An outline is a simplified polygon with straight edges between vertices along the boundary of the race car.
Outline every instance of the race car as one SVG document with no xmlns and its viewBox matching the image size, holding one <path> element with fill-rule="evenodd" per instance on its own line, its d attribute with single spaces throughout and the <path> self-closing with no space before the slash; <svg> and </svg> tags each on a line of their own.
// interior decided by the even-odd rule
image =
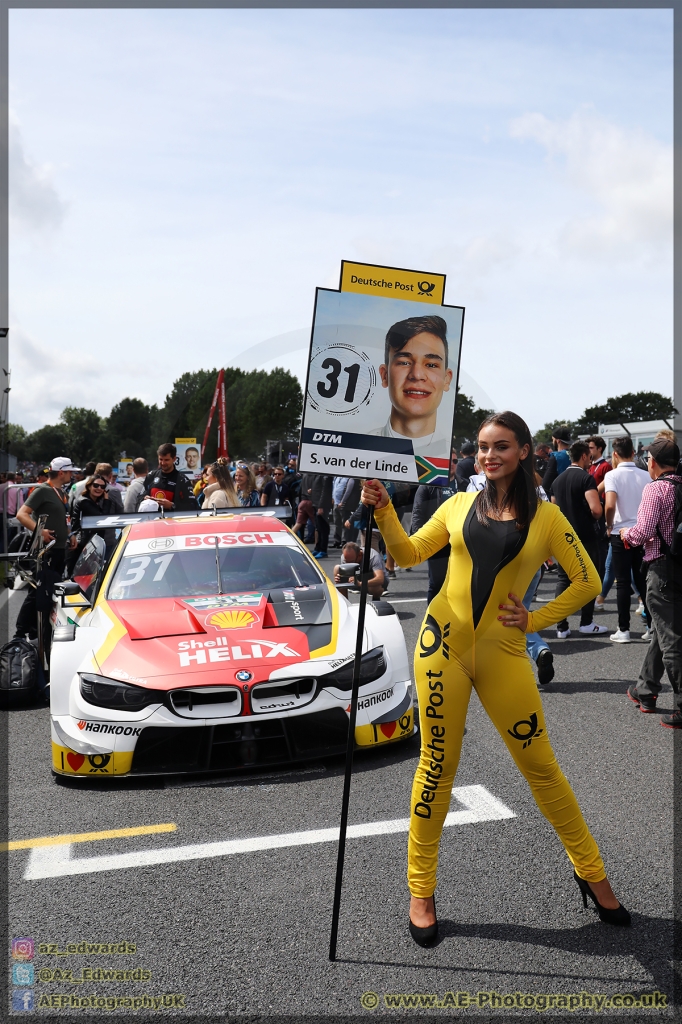
<svg viewBox="0 0 682 1024">
<path fill-rule="evenodd" d="M 83 524 L 123 527 L 116 549 L 106 565 L 104 542 L 96 534 L 86 545 L 74 569 L 73 579 L 56 587 L 50 678 L 52 766 L 57 775 L 88 777 L 216 772 L 281 765 L 339 754 L 346 750 L 358 610 L 336 587 L 274 508 L 165 516 L 153 513 L 114 517 Z M 380 746 L 413 736 L 412 688 L 405 641 L 398 617 L 387 601 L 367 604 L 355 739 L 358 747 Z"/>
</svg>

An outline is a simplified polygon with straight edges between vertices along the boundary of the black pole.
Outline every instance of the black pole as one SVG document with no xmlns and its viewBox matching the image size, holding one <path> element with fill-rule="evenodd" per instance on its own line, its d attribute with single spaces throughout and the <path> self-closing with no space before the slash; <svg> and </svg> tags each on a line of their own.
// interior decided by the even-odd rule
<svg viewBox="0 0 682 1024">
<path fill-rule="evenodd" d="M 360 677 L 365 617 L 370 571 L 370 557 L 372 534 L 374 522 L 374 506 L 368 506 L 368 517 L 363 554 L 357 633 L 351 697 L 351 701 L 342 804 L 334 897 L 329 955 L 331 961 L 336 960 L 336 952 L 345 852 L 346 835 L 355 740 L 355 728 Z"/>
</svg>

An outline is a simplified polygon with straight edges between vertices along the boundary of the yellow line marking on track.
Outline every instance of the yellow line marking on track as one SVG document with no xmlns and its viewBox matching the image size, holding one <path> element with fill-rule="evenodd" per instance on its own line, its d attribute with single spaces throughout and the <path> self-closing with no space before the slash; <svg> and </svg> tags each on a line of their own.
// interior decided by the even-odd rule
<svg viewBox="0 0 682 1024">
<path fill-rule="evenodd" d="M 173 832 L 178 828 L 175 823 L 163 823 L 152 825 L 147 825 L 76 834 L 70 834 L 4 842 L 0 842 L 0 852 L 5 852 L 13 850 L 68 844 L 142 835 Z"/>
</svg>

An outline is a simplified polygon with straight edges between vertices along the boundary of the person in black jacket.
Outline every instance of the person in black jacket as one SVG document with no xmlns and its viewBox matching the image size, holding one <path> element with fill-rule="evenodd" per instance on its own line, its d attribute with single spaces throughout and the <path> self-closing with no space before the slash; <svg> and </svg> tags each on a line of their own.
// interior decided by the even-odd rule
<svg viewBox="0 0 682 1024">
<path fill-rule="evenodd" d="M 549 445 L 543 442 L 536 445 L 533 460 L 535 470 L 541 478 L 543 478 L 548 466 L 549 456 L 551 449 Z"/>
<path fill-rule="evenodd" d="M 108 484 L 105 478 L 95 474 L 87 479 L 84 490 L 74 502 L 71 520 L 71 531 L 79 536 L 77 546 L 67 553 L 67 570 L 69 576 L 88 540 L 95 533 L 103 539 L 106 547 L 106 561 L 116 545 L 117 535 L 117 530 L 113 528 L 105 528 L 97 530 L 83 529 L 81 520 L 85 517 L 118 515 L 118 509 L 108 494 Z"/>
<path fill-rule="evenodd" d="M 343 525 L 342 540 L 344 545 L 350 542 L 355 542 L 358 534 L 358 529 L 352 525 L 352 518 L 353 512 L 357 507 L 360 502 L 360 496 L 362 487 L 361 480 L 356 478 L 349 478 L 343 495 L 338 505 L 340 511 L 342 516 Z"/>
<path fill-rule="evenodd" d="M 455 476 L 458 491 L 465 492 L 469 482 L 469 478 L 476 472 L 475 463 L 476 445 L 472 443 L 468 442 L 463 444 L 460 453 L 461 458 L 456 465 Z"/>
<path fill-rule="evenodd" d="M 316 544 L 312 555 L 319 559 L 328 557 L 328 545 L 330 526 L 327 516 L 332 505 L 332 477 L 325 474 L 305 474 L 302 481 L 301 496 L 311 500 L 315 512 Z"/>
<path fill-rule="evenodd" d="M 443 503 L 455 494 L 455 488 L 426 485 L 420 485 L 415 493 L 412 514 L 411 533 L 414 533 L 423 526 Z M 450 545 L 448 544 L 433 555 L 427 560 L 429 579 L 427 601 L 429 604 L 444 585 L 450 552 Z"/>
<path fill-rule="evenodd" d="M 158 468 L 148 474 L 145 480 L 145 493 L 157 501 L 164 510 L 189 511 L 194 511 L 198 509 L 198 504 L 186 476 L 177 470 L 175 462 L 177 452 L 174 444 L 164 443 L 158 448 L 157 453 L 159 464 Z"/>
</svg>

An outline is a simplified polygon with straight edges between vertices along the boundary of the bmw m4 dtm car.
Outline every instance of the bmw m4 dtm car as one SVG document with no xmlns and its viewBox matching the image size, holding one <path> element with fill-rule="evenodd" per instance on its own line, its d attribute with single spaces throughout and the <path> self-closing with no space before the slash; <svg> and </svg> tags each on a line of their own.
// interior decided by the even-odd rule
<svg viewBox="0 0 682 1024">
<path fill-rule="evenodd" d="M 117 547 L 106 566 L 104 542 L 95 534 L 82 552 L 72 580 L 57 587 L 50 673 L 52 761 L 54 773 L 71 776 L 113 776 L 210 772 L 277 765 L 342 753 L 346 748 L 358 608 L 340 594 L 305 547 L 280 519 L 279 509 L 220 515 L 201 514 L 160 517 L 155 513 L 84 521 L 84 526 L 124 526 Z M 399 619 L 389 604 L 369 602 L 366 617 L 355 742 L 362 748 L 408 739 L 413 733 L 413 703 L 406 647 Z"/>
</svg>

